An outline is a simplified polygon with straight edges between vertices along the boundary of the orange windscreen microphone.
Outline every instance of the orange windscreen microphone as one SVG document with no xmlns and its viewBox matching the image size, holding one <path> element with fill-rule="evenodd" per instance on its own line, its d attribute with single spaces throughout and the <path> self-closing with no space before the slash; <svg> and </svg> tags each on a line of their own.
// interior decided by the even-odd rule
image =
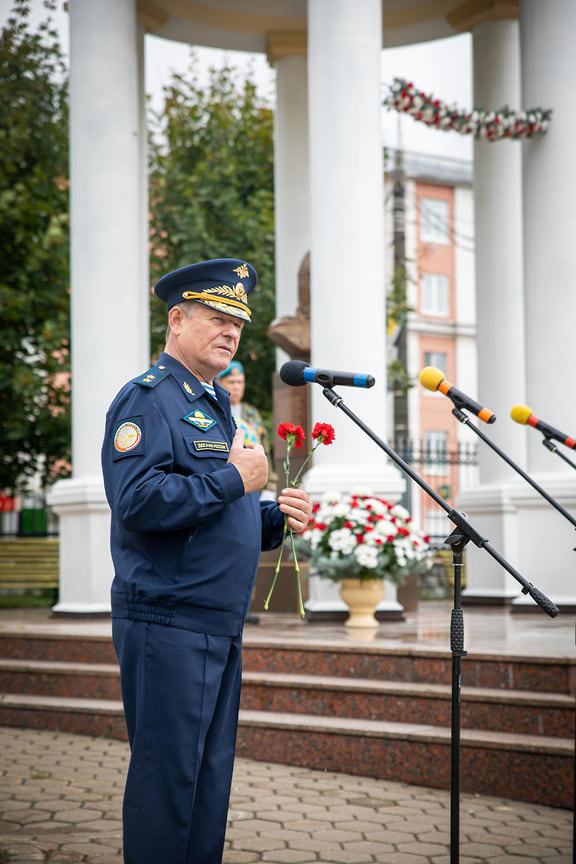
<svg viewBox="0 0 576 864">
<path fill-rule="evenodd" d="M 446 378 L 443 372 L 436 368 L 432 367 L 425 367 L 421 372 L 419 376 L 419 380 L 424 387 L 432 391 L 439 391 L 450 398 L 457 408 L 469 410 L 486 423 L 493 423 L 496 419 L 496 415 L 491 411 L 473 400 L 464 393 L 453 386 Z"/>
<path fill-rule="evenodd" d="M 534 415 L 529 407 L 525 405 L 515 405 L 511 410 L 510 415 L 513 420 L 520 424 L 529 425 L 537 429 L 543 433 L 546 438 L 551 438 L 559 441 L 563 444 L 571 449 L 576 449 L 576 440 L 546 423 Z"/>
</svg>

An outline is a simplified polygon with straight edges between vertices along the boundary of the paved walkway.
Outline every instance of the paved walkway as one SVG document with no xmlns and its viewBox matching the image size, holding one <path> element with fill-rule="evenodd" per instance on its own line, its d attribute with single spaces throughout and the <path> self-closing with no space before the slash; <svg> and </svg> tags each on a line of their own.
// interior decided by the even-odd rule
<svg viewBox="0 0 576 864">
<path fill-rule="evenodd" d="M 238 759 L 234 777 L 224 864 L 248 864 L 265 861 L 274 864 L 363 864 L 371 861 L 392 864 L 449 864 L 450 797 L 448 792 L 371 779 Z M 89 864 L 121 864 L 121 799 L 128 758 L 127 744 L 116 741 L 41 731 L 0 728 L 0 864 Z M 463 795 L 460 801 L 461 833 L 459 856 L 461 864 L 569 864 L 572 860 L 572 812 L 488 797 Z"/>
</svg>

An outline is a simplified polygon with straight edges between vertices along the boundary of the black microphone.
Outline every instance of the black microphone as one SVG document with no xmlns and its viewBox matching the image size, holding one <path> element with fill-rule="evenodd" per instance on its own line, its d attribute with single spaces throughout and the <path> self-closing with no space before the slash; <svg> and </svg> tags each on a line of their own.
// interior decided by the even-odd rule
<svg viewBox="0 0 576 864">
<path fill-rule="evenodd" d="M 516 405 L 511 409 L 510 416 L 515 422 L 532 426 L 542 432 L 546 438 L 551 438 L 559 441 L 571 449 L 576 449 L 576 439 L 573 438 L 558 430 L 534 415 L 529 407 L 525 405 Z"/>
<path fill-rule="evenodd" d="M 496 419 L 496 415 L 491 411 L 473 400 L 464 393 L 453 386 L 446 378 L 444 373 L 434 367 L 425 367 L 420 373 L 419 379 L 422 385 L 427 389 L 434 391 L 438 390 L 451 399 L 457 408 L 469 410 L 486 423 L 493 423 Z"/>
<path fill-rule="evenodd" d="M 367 374 L 314 368 L 302 361 L 290 361 L 283 364 L 280 370 L 280 377 L 283 382 L 292 386 L 302 386 L 308 383 L 318 383 L 325 387 L 330 388 L 336 385 L 370 388 L 376 383 L 373 376 Z"/>
</svg>

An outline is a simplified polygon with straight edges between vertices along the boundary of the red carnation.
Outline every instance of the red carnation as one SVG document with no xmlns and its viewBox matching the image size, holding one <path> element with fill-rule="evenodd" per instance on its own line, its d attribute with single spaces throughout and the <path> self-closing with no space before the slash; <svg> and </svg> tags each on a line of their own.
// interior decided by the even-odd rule
<svg viewBox="0 0 576 864">
<path fill-rule="evenodd" d="M 288 422 L 279 424 L 278 433 L 281 438 L 287 441 L 287 443 L 292 444 L 297 448 L 301 448 L 304 440 L 306 436 L 302 427 Z"/>
<path fill-rule="evenodd" d="M 317 440 L 324 445 L 330 445 L 335 439 L 335 433 L 334 429 L 330 424 L 317 422 L 314 427 L 312 434 L 312 438 Z"/>
</svg>

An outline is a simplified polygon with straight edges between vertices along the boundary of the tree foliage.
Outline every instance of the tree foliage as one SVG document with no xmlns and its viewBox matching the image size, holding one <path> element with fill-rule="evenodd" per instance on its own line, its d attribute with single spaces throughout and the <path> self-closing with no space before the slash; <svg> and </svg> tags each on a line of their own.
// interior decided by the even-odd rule
<svg viewBox="0 0 576 864">
<path fill-rule="evenodd" d="M 175 75 L 165 93 L 166 101 L 153 138 L 151 186 L 152 240 L 151 275 L 154 280 L 173 269 L 205 259 L 225 257 L 243 258 L 255 266 L 259 276 L 259 286 L 251 296 L 252 322 L 245 326 L 237 358 L 245 365 L 247 385 L 245 401 L 255 404 L 267 417 L 271 409 L 271 378 L 274 367 L 274 349 L 265 333 L 274 315 L 274 215 L 273 170 L 273 111 L 262 103 L 250 74 L 240 81 L 231 66 L 210 70 L 208 84 L 200 84 L 192 55 L 190 73 L 185 76 Z M 163 347 L 166 319 L 165 306 L 154 298 L 152 302 L 152 345 L 156 353 Z"/>
<path fill-rule="evenodd" d="M 47 17 L 34 33 L 28 24 L 29 4 L 25 0 L 14 0 L 11 12 L 0 34 L 0 251 L 2 263 L 0 277 L 0 489 L 15 489 L 28 477 L 39 471 L 45 483 L 66 472 L 69 453 L 69 399 L 67 387 L 69 325 L 68 258 L 68 165 L 67 83 L 60 48 L 49 15 L 54 5 L 46 1 Z"/>
</svg>

